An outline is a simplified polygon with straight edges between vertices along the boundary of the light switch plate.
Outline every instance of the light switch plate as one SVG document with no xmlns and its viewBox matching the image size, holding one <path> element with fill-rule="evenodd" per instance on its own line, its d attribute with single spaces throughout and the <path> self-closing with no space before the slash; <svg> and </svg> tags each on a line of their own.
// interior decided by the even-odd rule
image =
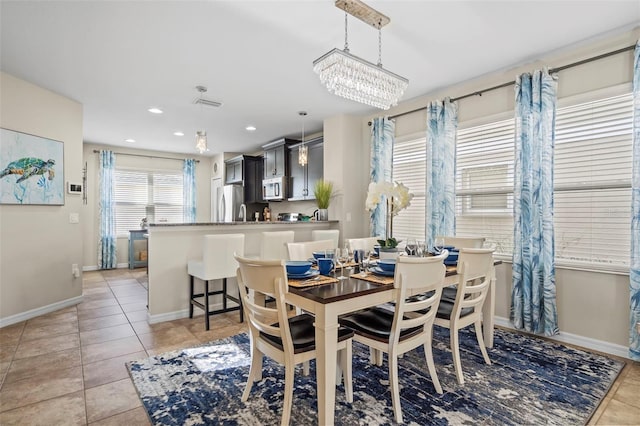
<svg viewBox="0 0 640 426">
<path fill-rule="evenodd" d="M 79 213 L 70 213 L 69 218 L 69 223 L 74 224 L 78 224 L 79 222 Z"/>
</svg>

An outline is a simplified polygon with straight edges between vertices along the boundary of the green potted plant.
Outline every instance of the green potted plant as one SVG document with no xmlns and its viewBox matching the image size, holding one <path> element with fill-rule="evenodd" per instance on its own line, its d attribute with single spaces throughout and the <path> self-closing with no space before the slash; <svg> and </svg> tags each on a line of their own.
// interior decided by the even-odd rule
<svg viewBox="0 0 640 426">
<path fill-rule="evenodd" d="M 321 179 L 316 181 L 314 188 L 314 194 L 318 208 L 318 213 L 317 220 L 324 221 L 328 220 L 328 209 L 333 192 L 333 182 L 327 181 Z"/>
</svg>

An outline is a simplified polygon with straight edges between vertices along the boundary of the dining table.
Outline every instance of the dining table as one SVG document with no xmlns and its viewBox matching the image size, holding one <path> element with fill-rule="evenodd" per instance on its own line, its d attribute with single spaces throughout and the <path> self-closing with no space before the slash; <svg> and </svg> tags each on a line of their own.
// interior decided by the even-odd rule
<svg viewBox="0 0 640 426">
<path fill-rule="evenodd" d="M 285 301 L 315 315 L 316 369 L 318 408 L 318 425 L 334 425 L 336 371 L 338 319 L 341 315 L 393 301 L 396 295 L 392 280 L 387 280 L 386 284 L 363 279 L 367 276 L 353 274 L 347 279 L 329 283 L 304 287 L 289 286 Z M 495 308 L 495 268 L 496 262 L 493 269 L 489 291 L 483 307 L 483 334 L 485 345 L 489 348 L 493 347 L 494 314 Z M 448 266 L 444 286 L 455 285 L 458 280 L 456 266 Z"/>
</svg>

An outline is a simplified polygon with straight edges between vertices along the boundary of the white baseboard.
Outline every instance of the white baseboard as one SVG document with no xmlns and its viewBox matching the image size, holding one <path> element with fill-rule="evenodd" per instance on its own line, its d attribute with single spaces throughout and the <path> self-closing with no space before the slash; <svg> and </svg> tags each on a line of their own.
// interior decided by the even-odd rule
<svg viewBox="0 0 640 426">
<path fill-rule="evenodd" d="M 147 320 L 149 324 L 151 324 L 185 318 L 188 318 L 189 314 L 189 310 L 187 309 L 182 310 L 153 315 L 147 314 Z M 198 308 L 194 308 L 194 317 L 199 316 L 203 316 L 204 311 Z M 210 305 L 213 310 L 222 309 L 222 304 L 221 302 L 214 304 Z M 227 305 L 229 307 L 238 306 L 233 302 Z M 214 321 L 211 318 L 210 321 Z"/>
<path fill-rule="evenodd" d="M 149 324 L 152 324 L 179 319 L 186 318 L 190 315 L 188 309 L 183 310 L 171 312 L 160 314 L 152 315 L 148 313 L 147 316 L 147 320 Z"/>
<path fill-rule="evenodd" d="M 570 333 L 563 332 L 561 331 L 558 335 L 552 336 L 546 336 L 546 338 L 562 343 L 566 343 L 601 352 L 629 359 L 629 348 L 621 345 L 594 339 Z M 494 317 L 495 324 L 505 328 L 520 331 L 515 328 L 509 319 L 501 317 Z"/>
<path fill-rule="evenodd" d="M 82 270 L 85 271 L 97 271 L 101 269 L 96 265 L 92 265 L 94 266 L 83 266 Z M 117 263 L 116 269 L 128 269 L 129 265 L 128 263 L 119 263 L 118 265 Z"/>
<path fill-rule="evenodd" d="M 0 328 L 43 315 L 71 306 L 81 303 L 83 300 L 83 296 L 81 295 L 76 297 L 57 302 L 52 304 L 41 307 L 0 319 Z"/>
</svg>

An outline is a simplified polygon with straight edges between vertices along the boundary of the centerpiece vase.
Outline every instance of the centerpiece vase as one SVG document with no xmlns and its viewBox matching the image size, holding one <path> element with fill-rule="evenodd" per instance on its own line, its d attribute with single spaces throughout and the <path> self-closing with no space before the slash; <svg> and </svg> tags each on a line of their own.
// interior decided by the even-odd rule
<svg viewBox="0 0 640 426">
<path fill-rule="evenodd" d="M 386 206 L 385 236 L 386 241 L 393 236 L 393 216 L 392 212 L 393 204 L 393 197 L 390 197 L 390 199 L 387 199 Z M 379 252 L 379 259 L 394 259 L 398 257 L 398 251 L 397 247 L 380 247 Z"/>
</svg>

